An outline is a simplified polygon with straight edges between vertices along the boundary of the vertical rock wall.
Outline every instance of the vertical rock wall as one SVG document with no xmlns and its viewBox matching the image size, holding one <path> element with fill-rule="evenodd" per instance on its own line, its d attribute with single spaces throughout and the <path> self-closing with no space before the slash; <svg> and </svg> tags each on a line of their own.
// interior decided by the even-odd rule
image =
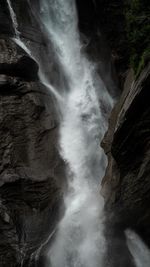
<svg viewBox="0 0 150 267">
<path fill-rule="evenodd" d="M 18 46 L 14 42 L 11 38 L 14 33 L 6 2 L 5 0 L 0 3 L 0 22 L 2 27 L 0 27 L 0 230 L 0 266 L 4 267 L 29 266 L 30 258 L 32 254 L 32 263 L 33 267 L 40 246 L 42 255 L 42 246 L 49 242 L 49 236 L 53 233 L 62 214 L 63 202 L 62 198 L 65 179 L 64 163 L 59 155 L 58 147 L 59 124 L 56 103 L 54 97 L 39 81 L 38 76 L 38 64 Z M 25 19 L 21 25 L 22 34 L 27 42 L 34 43 L 35 50 L 40 51 L 44 50 L 43 36 L 32 18 L 28 23 L 31 23 L 30 33 L 27 25 L 24 29 Z M 24 18 L 28 18 L 26 6 L 22 3 L 22 11 L 18 11 Z M 19 8 L 20 1 L 13 2 L 16 9 Z M 53 77 L 53 69 L 50 69 L 50 76 Z M 34 37 L 30 41 L 30 36 Z"/>
</svg>

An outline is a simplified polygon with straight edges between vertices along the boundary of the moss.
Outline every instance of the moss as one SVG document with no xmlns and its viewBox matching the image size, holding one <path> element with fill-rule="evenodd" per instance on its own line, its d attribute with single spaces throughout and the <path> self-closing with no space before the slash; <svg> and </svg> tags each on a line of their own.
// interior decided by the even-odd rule
<svg viewBox="0 0 150 267">
<path fill-rule="evenodd" d="M 144 51 L 142 55 L 139 64 L 138 62 L 138 67 L 136 71 L 136 77 L 138 77 L 144 67 L 149 60 L 150 58 L 150 47 L 148 47 L 148 49 Z"/>
<path fill-rule="evenodd" d="M 127 39 L 128 38 L 130 49 L 130 63 L 132 67 L 134 70 L 136 76 L 138 76 L 145 65 L 145 64 L 150 56 L 150 44 L 149 46 L 150 40 L 150 21 L 149 23 L 150 17 L 150 9 L 149 0 L 127 0 L 126 3 L 125 11 L 126 23 Z"/>
</svg>

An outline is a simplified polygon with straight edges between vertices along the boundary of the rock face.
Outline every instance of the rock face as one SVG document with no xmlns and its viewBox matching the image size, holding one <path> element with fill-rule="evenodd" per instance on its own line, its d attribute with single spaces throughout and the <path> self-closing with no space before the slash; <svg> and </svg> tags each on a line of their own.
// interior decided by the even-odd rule
<svg viewBox="0 0 150 267">
<path fill-rule="evenodd" d="M 15 33 L 6 0 L 0 1 L 0 91 L 0 165 L 0 266 L 3 267 L 24 267 L 45 266 L 43 259 L 47 246 L 51 241 L 51 236 L 54 232 L 63 210 L 63 202 L 62 197 L 65 180 L 65 172 L 64 163 L 59 155 L 58 148 L 58 131 L 59 125 L 55 101 L 51 93 L 38 81 L 38 66 L 34 60 L 21 48 L 11 39 Z M 34 17 L 27 1 L 14 0 L 16 1 L 11 1 L 17 17 L 18 25 L 18 29 L 21 37 L 25 44 L 32 49 L 32 53 L 38 57 L 41 55 L 41 64 L 44 71 L 49 73 L 49 78 L 52 84 L 58 85 L 61 81 L 61 77 L 59 69 L 53 48 L 47 50 L 47 41 L 44 32 L 41 31 L 40 26 Z M 107 57 L 108 48 L 103 50 L 99 52 L 99 48 L 103 43 L 103 48 L 105 48 L 105 42 L 101 39 L 99 44 L 99 36 L 94 37 L 87 48 L 87 54 L 91 57 L 95 56 L 100 62 L 100 56 L 105 51 L 104 61 L 106 66 L 105 73 L 111 72 L 110 61 L 110 51 Z M 110 88 L 114 86 L 110 76 L 105 78 L 103 74 L 104 81 L 108 80 L 108 86 L 111 84 Z M 31 1 L 34 5 L 38 5 L 39 1 Z M 101 68 L 99 63 L 99 70 L 102 74 Z M 95 49 L 95 39 L 97 44 Z"/>
<path fill-rule="evenodd" d="M 149 91 L 150 71 L 148 64 L 136 81 L 133 71 L 129 70 L 131 57 L 130 50 L 134 50 L 139 52 L 137 39 L 135 35 L 144 36 L 142 31 L 139 30 L 138 23 L 144 27 L 144 23 L 140 23 L 139 15 L 147 16 L 138 10 L 136 5 L 141 5 L 141 9 L 147 9 L 147 5 L 141 1 L 129 1 L 134 7 L 137 12 L 137 25 L 135 22 L 134 13 L 128 10 L 128 22 L 125 16 L 128 1 L 105 1 L 101 0 L 89 1 L 84 1 L 76 0 L 79 7 L 79 25 L 80 29 L 90 40 L 87 46 L 87 50 L 90 51 L 93 42 L 95 49 L 95 54 L 97 59 L 99 58 L 98 54 L 103 55 L 103 66 L 110 66 L 111 65 L 110 69 L 115 66 L 120 87 L 123 91 L 121 98 L 115 106 L 109 121 L 109 128 L 102 143 L 102 145 L 108 158 L 108 165 L 106 173 L 102 183 L 102 193 L 105 199 L 106 222 L 107 254 L 107 258 L 105 266 L 121 267 L 134 266 L 131 255 L 126 245 L 124 230 L 128 227 L 132 228 L 139 233 L 146 243 L 150 246 L 150 232 L 149 228 L 150 220 L 150 211 L 149 207 L 150 197 L 149 191 L 150 185 L 149 179 L 150 167 L 150 153 L 149 149 L 150 123 L 150 95 Z M 127 37 L 127 23 L 131 23 L 131 27 L 128 35 L 132 34 L 132 49 L 131 48 L 131 43 Z M 106 39 L 108 43 L 112 60 L 109 65 L 108 52 L 104 45 Z M 106 85 L 107 83 L 100 69 L 100 73 Z M 143 61 L 137 63 L 137 65 L 149 63 Z M 100 32 L 104 33 L 105 40 L 101 37 Z"/>
<path fill-rule="evenodd" d="M 116 75 L 115 66 L 117 66 L 118 59 L 122 56 L 117 51 L 116 47 L 117 47 L 115 38 L 113 39 L 114 34 L 112 33 L 114 28 L 112 26 L 112 22 L 109 15 L 113 12 L 113 23 L 115 20 L 115 24 L 118 25 L 118 19 L 115 15 L 114 9 L 120 10 L 117 5 L 113 7 L 113 3 L 111 6 L 111 2 L 116 2 L 114 1 L 85 0 L 79 1 L 81 0 L 76 0 L 79 20 L 78 22 L 82 41 L 83 41 L 84 49 L 86 52 L 89 59 L 95 62 L 97 67 L 97 71 L 105 84 L 106 87 L 110 94 L 114 97 L 118 96 L 120 94 L 119 85 L 121 81 L 120 75 Z M 119 31 L 115 26 L 116 34 L 120 35 Z M 117 55 L 114 59 L 114 52 L 115 50 Z M 124 62 L 122 66 L 125 66 Z M 121 69 L 121 63 L 120 65 L 120 71 Z M 117 41 L 118 46 L 119 48 L 119 44 Z"/>
<path fill-rule="evenodd" d="M 107 70 L 107 75 L 111 70 L 111 74 L 116 81 L 116 74 L 117 72 L 117 81 L 118 85 L 121 90 L 123 89 L 123 85 L 126 77 L 126 72 L 128 68 L 129 62 L 129 46 L 126 35 L 125 7 L 125 1 L 121 0 L 81 0 L 76 0 L 79 14 L 79 27 L 82 33 L 84 33 L 88 38 L 88 44 L 89 48 L 94 45 L 94 51 L 98 51 L 95 58 L 98 58 L 97 54 L 101 54 L 101 60 L 103 60 L 103 65 L 106 64 Z M 111 56 L 111 67 L 110 64 L 110 54 Z M 102 70 L 100 73 L 103 79 Z M 110 69 L 108 71 L 108 65 Z M 115 73 L 114 69 L 116 69 L 116 73 Z M 106 78 L 105 83 L 107 84 Z M 109 49 L 107 48 L 109 44 Z M 92 52 L 93 55 L 93 49 Z"/>
<path fill-rule="evenodd" d="M 132 228 L 137 231 L 148 245 L 150 246 L 150 232 L 149 228 L 150 220 L 150 211 L 149 207 L 150 199 L 150 182 L 149 178 L 150 168 L 150 100 L 149 84 L 150 80 L 150 65 L 147 65 L 141 74 L 137 81 L 133 81 L 133 76 L 130 70 L 126 80 L 125 89 L 121 98 L 115 107 L 110 118 L 109 127 L 108 131 L 103 141 L 102 145 L 108 157 L 108 167 L 103 182 L 102 192 L 105 198 L 105 208 L 106 210 L 108 227 L 112 226 L 113 229 L 124 229 L 128 227 Z"/>
<path fill-rule="evenodd" d="M 1 0 L 0 7 L 0 146 L 0 267 L 7 267 L 36 267 L 45 267 L 43 259 L 45 250 L 50 242 L 63 210 L 63 203 L 62 198 L 65 181 L 65 168 L 63 160 L 59 156 L 58 147 L 59 121 L 54 97 L 40 82 L 38 78 L 39 65 L 10 38 L 14 36 L 14 30 L 6 0 Z M 108 167 L 103 182 L 102 192 L 105 198 L 106 222 L 106 236 L 112 240 L 108 245 L 108 255 L 113 246 L 115 256 L 121 247 L 122 257 L 125 253 L 124 266 L 119 259 L 111 262 L 111 267 L 118 267 L 134 266 L 129 252 L 126 246 L 123 231 L 126 227 L 130 227 L 138 231 L 147 244 L 150 245 L 150 232 L 149 228 L 150 220 L 149 204 L 150 198 L 149 167 L 149 152 L 150 111 L 149 104 L 150 94 L 148 90 L 149 76 L 149 66 L 147 66 L 137 81 L 130 85 L 134 78 L 131 70 L 126 79 L 125 88 L 121 98 L 111 114 L 109 129 L 102 144 L 108 157 Z M 96 61 L 98 71 L 111 94 L 115 95 L 117 88 L 115 81 L 122 87 L 125 79 L 128 66 L 128 46 L 126 42 L 123 9 L 124 11 L 123 1 L 114 0 L 110 1 L 98 0 L 76 0 L 79 16 L 79 26 L 85 50 L 89 58 Z M 25 43 L 34 48 L 32 52 L 37 55 L 41 55 L 44 71 L 49 73 L 49 78 L 52 84 L 59 85 L 61 80 L 60 70 L 53 52 L 53 46 L 48 53 L 46 38 L 34 16 L 26 0 L 16 0 L 12 2 L 16 13 L 21 37 Z M 36 5 L 40 4 L 38 0 L 31 0 Z M 114 64 L 117 70 L 118 80 L 114 69 Z M 106 46 L 108 41 L 110 48 Z"/>
<path fill-rule="evenodd" d="M 41 266 L 45 266 L 41 262 L 41 256 L 38 260 L 38 252 L 40 248 L 40 256 L 44 253 L 42 249 L 50 242 L 51 236 L 55 229 L 63 211 L 63 202 L 62 198 L 63 192 L 63 187 L 65 179 L 64 164 L 59 155 L 58 148 L 58 117 L 54 98 L 50 92 L 39 82 L 38 75 L 38 66 L 36 62 L 25 53 L 14 41 L 9 38 L 13 36 L 12 22 L 10 18 L 6 1 L 1 1 L 0 6 L 0 11 L 1 25 L 6 27 L 0 27 L 0 230 L 0 267 L 7 267 L 9 266 L 14 267 L 21 266 L 25 267 L 29 266 L 38 266 L 38 261 Z M 36 28 L 36 34 L 34 34 L 34 28 L 37 24 L 32 21 L 32 26 L 31 30 L 35 40 L 30 40 L 39 51 L 44 46 L 42 34 Z M 23 34 L 27 39 L 29 34 L 25 27 Z M 16 8 L 19 6 L 16 0 Z"/>
</svg>

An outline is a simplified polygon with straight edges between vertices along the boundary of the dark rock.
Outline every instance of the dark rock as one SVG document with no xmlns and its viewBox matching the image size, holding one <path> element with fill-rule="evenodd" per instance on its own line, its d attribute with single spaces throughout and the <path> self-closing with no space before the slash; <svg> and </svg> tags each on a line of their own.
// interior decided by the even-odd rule
<svg viewBox="0 0 150 267">
<path fill-rule="evenodd" d="M 132 228 L 137 231 L 148 245 L 150 246 L 150 233 L 149 229 L 150 219 L 150 211 L 149 207 L 150 197 L 149 191 L 150 187 L 149 177 L 150 169 L 150 151 L 149 147 L 150 139 L 150 94 L 149 90 L 150 74 L 150 65 L 148 65 L 141 74 L 138 80 L 130 85 L 128 84 L 127 88 L 118 104 L 115 108 L 110 119 L 110 128 L 103 141 L 103 146 L 108 156 L 109 162 L 106 174 L 103 180 L 103 187 L 102 192 L 106 200 L 106 211 L 109 224 L 121 226 L 123 230 L 128 227 Z"/>
<path fill-rule="evenodd" d="M 11 261 L 11 266 L 15 266 L 20 263 L 26 261 L 26 258 L 30 257 L 32 253 L 38 250 L 41 245 L 47 240 L 48 236 L 55 228 L 57 223 L 60 218 L 60 201 L 62 201 L 59 187 L 56 187 L 56 183 L 52 177 L 49 177 L 48 180 L 40 182 L 35 182 L 27 180 L 23 180 L 19 179 L 18 181 L 11 183 L 6 183 L 0 187 L 0 200 L 1 198 L 0 206 L 1 210 L 0 219 L 0 225 L 1 229 L 0 238 L 0 244 L 1 266 L 9 266 Z"/>
<path fill-rule="evenodd" d="M 114 70 L 114 66 L 117 74 L 118 86 L 119 88 L 123 89 L 123 87 L 129 65 L 129 45 L 128 40 L 126 34 L 126 29 L 125 6 L 125 1 L 121 0 L 76 0 L 78 9 L 79 17 L 79 28 L 87 37 L 90 45 L 91 42 L 100 50 L 102 55 L 105 55 L 105 57 L 111 54 L 111 61 L 109 56 L 109 65 L 111 63 L 111 70 L 113 77 L 117 78 Z M 108 44 L 110 52 L 107 47 L 107 53 L 106 50 L 106 44 Z M 98 38 L 100 42 L 94 42 Z M 108 67 L 108 59 L 106 65 Z"/>
<path fill-rule="evenodd" d="M 63 212 L 63 204 L 62 197 L 65 185 L 65 165 L 58 152 L 58 129 L 59 125 L 54 98 L 48 90 L 39 82 L 37 77 L 38 67 L 34 60 L 10 39 L 15 35 L 6 0 L 1 0 L 0 5 L 0 124 L 0 244 L 0 267 L 11 267 L 44 266 L 45 256 L 44 252 L 50 245 L 54 237 L 48 239 L 57 227 L 58 222 Z M 124 267 L 122 261 L 117 257 L 119 248 L 122 256 L 125 250 L 125 265 L 134 266 L 129 251 L 124 243 L 125 239 L 123 231 L 126 227 L 131 227 L 137 230 L 145 241 L 150 245 L 150 238 L 149 225 L 150 221 L 149 202 L 149 114 L 148 69 L 144 70 L 142 77 L 130 88 L 128 84 L 118 104 L 113 111 L 110 121 L 110 128 L 103 142 L 109 161 L 106 176 L 103 181 L 103 194 L 106 200 L 106 232 L 111 238 L 107 252 L 109 258 L 112 242 L 114 246 L 113 251 L 115 258 L 110 259 L 112 266 L 117 263 L 117 267 Z M 113 81 L 116 74 L 113 67 L 116 66 L 121 87 L 122 87 L 127 73 L 129 56 L 125 30 L 124 11 L 123 1 L 85 0 L 76 0 L 79 14 L 79 26 L 84 44 L 84 50 L 90 59 L 96 60 L 97 68 L 108 89 L 114 97 L 116 90 L 116 85 Z M 46 44 L 47 40 L 45 34 L 40 27 L 38 20 L 35 15 L 35 10 L 31 8 L 26 0 L 14 0 L 12 4 L 16 14 L 21 38 L 38 58 L 41 58 L 41 65 L 52 84 L 59 88 L 62 81 L 67 86 L 63 73 L 60 75 L 60 66 L 54 54 L 54 46 L 49 42 L 49 50 Z M 37 8 L 40 1 L 32 1 Z M 106 46 L 108 41 L 110 47 Z"/>
<path fill-rule="evenodd" d="M 30 81 L 34 81 L 38 80 L 38 66 L 36 62 L 31 58 L 27 56 L 23 56 L 17 61 L 19 62 L 9 64 L 7 63 L 0 63 L 0 74 L 4 74 L 8 76 L 19 77 L 23 80 Z"/>
<path fill-rule="evenodd" d="M 112 227 L 112 224 L 106 224 L 105 227 L 105 235 L 107 244 L 106 247 L 106 254 L 104 262 L 104 266 L 107 267 L 128 267 L 136 267 L 136 266 L 133 259 L 131 254 L 127 246 L 126 241 L 125 235 L 123 231 L 116 224 L 116 227 Z"/>
<path fill-rule="evenodd" d="M 36 260 L 36 256 L 45 244 L 50 244 L 49 236 L 53 233 L 63 213 L 63 194 L 65 182 L 65 169 L 63 160 L 60 157 L 58 149 L 58 129 L 59 125 L 55 100 L 51 92 L 44 87 L 38 80 L 38 67 L 36 62 L 21 48 L 12 40 L 7 37 L 13 34 L 6 29 L 6 31 L 1 32 L 0 39 L 0 230 L 0 266 L 3 267 L 26 267 L 30 265 L 31 255 L 35 266 L 37 265 Z M 43 50 L 43 44 L 34 39 L 36 53 Z M 9 18 L 6 2 L 1 8 L 2 3 L 0 3 L 0 12 L 7 13 L 7 17 Z M 40 261 L 40 266 L 44 265 L 43 255 Z M 39 33 L 33 37 L 35 38 L 41 33 L 37 31 Z M 11 29 L 9 23 L 7 28 Z"/>
<path fill-rule="evenodd" d="M 5 0 L 1 0 L 0 5 L 0 35 L 5 35 L 12 36 L 13 34 L 13 30 L 14 32 L 12 25 L 12 23 L 10 15 L 8 8 L 7 1 Z"/>
</svg>

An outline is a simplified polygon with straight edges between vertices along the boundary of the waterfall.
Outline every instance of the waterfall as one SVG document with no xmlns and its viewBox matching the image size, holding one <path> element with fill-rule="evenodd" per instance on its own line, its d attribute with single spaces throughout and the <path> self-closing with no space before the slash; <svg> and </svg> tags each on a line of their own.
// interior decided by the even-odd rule
<svg viewBox="0 0 150 267">
<path fill-rule="evenodd" d="M 136 233 L 128 229 L 126 232 L 127 244 L 132 256 L 133 256 L 135 263 L 136 263 L 136 267 L 149 267 L 150 265 L 150 250 L 148 248 L 141 239 Z"/>
<path fill-rule="evenodd" d="M 113 105 L 113 100 L 107 91 L 103 83 L 96 73 L 96 67 L 94 62 L 90 62 L 83 52 L 83 47 L 78 30 L 78 18 L 76 10 L 75 0 L 40 0 L 40 10 L 35 9 L 31 0 L 30 5 L 34 8 L 34 12 L 52 43 L 60 65 L 63 69 L 69 90 L 66 90 L 64 83 L 59 89 L 60 93 L 49 83 L 49 79 L 44 74 L 37 58 L 33 56 L 31 52 L 21 40 L 16 16 L 11 4 L 10 0 L 7 1 L 15 33 L 15 41 L 19 45 L 39 64 L 39 76 L 43 84 L 45 84 L 56 97 L 61 114 L 60 129 L 60 153 L 67 166 L 68 190 L 67 194 L 64 196 L 65 210 L 64 216 L 59 224 L 55 239 L 49 250 L 48 256 L 52 267 L 103 267 L 103 257 L 105 253 L 105 239 L 103 233 L 103 223 L 104 219 L 103 210 L 103 200 L 99 193 L 99 187 L 101 179 L 104 174 L 106 166 L 106 158 L 100 146 L 100 143 L 107 128 L 107 119 L 110 111 Z M 129 247 L 134 258 L 136 252 L 132 250 L 133 239 L 128 238 Z M 135 260 L 137 267 L 148 267 L 148 265 L 142 265 Z M 139 249 L 144 256 L 144 252 L 141 245 Z M 38 257 L 42 248 L 40 248 L 37 255 Z M 138 238 L 136 242 L 141 243 Z"/>
<path fill-rule="evenodd" d="M 16 36 L 12 38 L 16 44 L 24 50 L 28 56 L 32 58 L 39 66 L 39 71 L 38 75 L 43 85 L 45 85 L 56 98 L 57 100 L 61 102 L 62 100 L 61 96 L 60 95 L 51 84 L 48 83 L 48 79 L 47 78 L 43 72 L 41 66 L 41 65 L 38 59 L 34 56 L 33 55 L 30 50 L 26 45 L 21 39 L 20 37 L 20 33 L 18 29 L 19 25 L 18 26 L 17 18 L 10 0 L 7 0 L 7 2 L 10 14 L 15 35 Z"/>
<path fill-rule="evenodd" d="M 15 33 L 15 37 L 13 39 L 28 55 L 31 56 L 31 52 L 30 51 L 26 46 L 21 40 L 20 35 L 20 33 L 18 29 L 18 24 L 16 15 L 13 8 L 10 0 L 7 0 L 8 7 L 9 9 L 10 15 L 12 22 L 13 28 Z"/>
<path fill-rule="evenodd" d="M 97 267 L 102 266 L 104 251 L 105 253 L 105 240 L 103 234 L 103 201 L 99 193 L 100 180 L 103 176 L 106 165 L 106 160 L 103 152 L 100 146 L 100 142 L 107 127 L 107 123 L 103 111 L 103 105 L 107 105 L 108 110 L 111 109 L 113 102 L 105 87 L 99 88 L 99 84 L 95 82 L 95 68 L 94 63 L 90 62 L 81 51 L 82 46 L 77 26 L 78 24 L 75 2 L 71 0 L 63 1 L 62 0 L 50 1 L 42 0 L 41 5 L 40 16 L 41 22 L 45 28 L 48 36 L 51 40 L 55 48 L 58 58 L 67 78 L 69 89 L 63 96 L 65 105 L 61 105 L 62 120 L 60 123 L 60 152 L 62 157 L 67 164 L 68 168 L 68 182 L 69 188 L 68 193 L 65 197 L 65 206 L 66 208 L 64 216 L 60 223 L 56 238 L 49 252 L 49 256 L 52 267 Z"/>
<path fill-rule="evenodd" d="M 17 20 L 16 15 L 11 4 L 11 1 L 9 0 L 7 0 L 7 3 L 9 8 L 10 14 L 12 21 L 13 28 L 15 32 L 15 35 L 18 39 L 20 35 L 20 33 L 18 29 L 18 24 Z"/>
</svg>

